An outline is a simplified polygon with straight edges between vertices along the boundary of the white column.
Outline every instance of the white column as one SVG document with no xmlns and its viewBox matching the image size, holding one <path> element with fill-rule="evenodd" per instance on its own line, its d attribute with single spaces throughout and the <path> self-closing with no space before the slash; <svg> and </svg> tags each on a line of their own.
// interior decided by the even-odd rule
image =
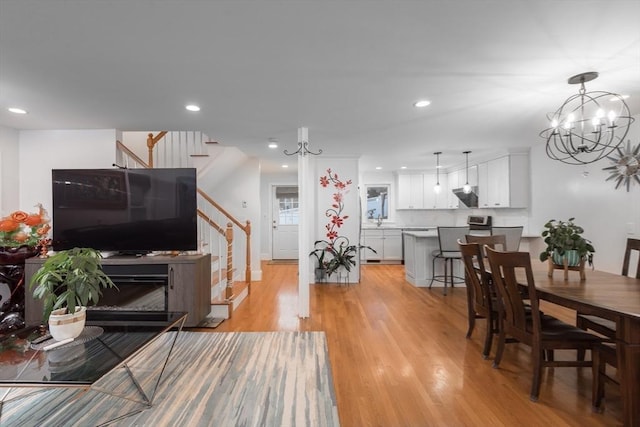
<svg viewBox="0 0 640 427">
<path fill-rule="evenodd" d="M 298 314 L 300 318 L 308 318 L 310 313 L 310 299 L 309 295 L 310 271 L 310 259 L 308 254 L 311 250 L 311 235 L 313 227 L 313 192 L 311 186 L 314 179 L 310 178 L 312 173 L 309 160 L 309 155 L 305 153 L 306 145 L 308 141 L 308 129 L 304 127 L 298 128 L 298 140 L 301 145 L 302 150 L 298 157 L 298 179 L 299 201 L 299 214 L 298 237 L 299 250 L 298 259 L 298 278 L 299 282 L 298 289 L 299 293 L 298 298 Z"/>
</svg>

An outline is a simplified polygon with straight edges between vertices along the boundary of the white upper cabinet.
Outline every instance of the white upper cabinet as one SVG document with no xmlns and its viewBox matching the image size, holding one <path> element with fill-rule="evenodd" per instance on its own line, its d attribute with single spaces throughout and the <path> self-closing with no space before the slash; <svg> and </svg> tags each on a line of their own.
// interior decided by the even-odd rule
<svg viewBox="0 0 640 427">
<path fill-rule="evenodd" d="M 440 182 L 440 191 L 438 194 L 434 189 L 438 180 L 435 174 L 423 174 L 424 190 L 424 209 L 446 209 L 448 206 L 448 180 L 446 175 L 441 175 L 439 180 Z"/>
<path fill-rule="evenodd" d="M 398 209 L 424 209 L 424 189 L 423 174 L 398 174 L 398 189 L 397 193 L 398 197 Z"/>
<path fill-rule="evenodd" d="M 479 208 L 524 208 L 528 206 L 529 196 L 529 159 L 526 153 L 508 155 L 479 164 L 478 174 L 479 196 Z"/>
</svg>

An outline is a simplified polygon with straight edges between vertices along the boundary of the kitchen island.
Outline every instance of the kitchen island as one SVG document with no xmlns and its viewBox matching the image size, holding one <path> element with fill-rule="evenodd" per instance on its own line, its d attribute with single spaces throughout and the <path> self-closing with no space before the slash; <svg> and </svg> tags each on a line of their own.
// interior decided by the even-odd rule
<svg viewBox="0 0 640 427">
<path fill-rule="evenodd" d="M 437 229 L 424 231 L 403 230 L 403 237 L 405 278 L 408 282 L 418 287 L 424 287 L 429 286 L 433 275 L 432 266 L 432 252 L 439 249 L 438 234 Z M 539 235 L 526 234 L 522 236 L 519 250 L 528 252 L 533 243 L 541 240 Z M 459 277 L 464 277 L 464 268 L 462 262 L 454 262 L 453 267 L 454 270 L 453 275 Z M 440 262 L 435 262 L 435 275 L 444 275 L 444 263 Z M 434 281 L 432 285 L 440 287 L 445 286 L 443 282 Z M 465 286 L 462 283 L 456 286 Z"/>
<path fill-rule="evenodd" d="M 439 250 L 438 235 L 437 230 L 430 230 L 426 231 L 404 231 L 403 235 L 404 243 L 404 253 L 405 279 L 410 283 L 418 287 L 425 287 L 430 285 L 433 276 L 432 263 L 432 251 Z M 454 262 L 454 276 L 463 277 L 462 263 Z M 444 275 L 444 264 L 437 261 L 435 267 L 437 275 Z M 434 281 L 432 285 L 440 287 L 444 286 L 444 282 Z M 459 285 L 464 287 L 464 284 Z"/>
</svg>

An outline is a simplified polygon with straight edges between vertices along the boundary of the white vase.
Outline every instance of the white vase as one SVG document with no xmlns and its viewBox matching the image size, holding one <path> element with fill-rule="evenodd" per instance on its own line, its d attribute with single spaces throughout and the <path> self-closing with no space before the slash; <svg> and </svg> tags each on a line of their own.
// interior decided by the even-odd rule
<svg viewBox="0 0 640 427">
<path fill-rule="evenodd" d="M 75 308 L 75 313 L 67 313 L 67 309 L 63 308 L 52 311 L 49 320 L 49 331 L 52 337 L 57 341 L 61 341 L 66 339 L 78 337 L 82 332 L 84 328 L 86 319 L 86 307 L 80 306 Z"/>
</svg>

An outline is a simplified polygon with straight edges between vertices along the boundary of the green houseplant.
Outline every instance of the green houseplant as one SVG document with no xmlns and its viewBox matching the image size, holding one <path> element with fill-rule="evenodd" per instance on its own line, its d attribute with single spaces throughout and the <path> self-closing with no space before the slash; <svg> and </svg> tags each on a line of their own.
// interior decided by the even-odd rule
<svg viewBox="0 0 640 427">
<path fill-rule="evenodd" d="M 113 287 L 117 288 L 110 278 L 103 272 L 101 261 L 102 257 L 99 251 L 91 248 L 74 248 L 57 252 L 46 260 L 33 276 L 29 285 L 35 298 L 43 299 L 44 307 L 43 320 L 49 321 L 50 332 L 56 340 L 77 337 L 82 331 L 86 317 L 86 306 L 90 303 L 97 303 L 102 294 L 102 288 Z M 59 326 L 68 324 L 73 324 L 73 332 L 58 333 Z M 63 319 L 57 316 L 68 316 Z"/>
<path fill-rule="evenodd" d="M 349 273 L 352 267 L 356 265 L 355 259 L 358 254 L 360 249 L 368 249 L 375 253 L 377 253 L 374 249 L 368 246 L 360 245 L 350 245 L 342 241 L 339 245 L 332 244 L 324 240 L 319 240 L 314 243 L 315 249 L 309 255 L 315 256 L 318 261 L 317 268 L 321 268 L 325 275 L 330 275 L 336 272 L 342 267 Z M 330 254 L 331 258 L 325 261 L 325 254 Z"/>
<path fill-rule="evenodd" d="M 542 236 L 546 245 L 545 250 L 540 253 L 539 258 L 543 262 L 549 259 L 555 264 L 559 265 L 563 264 L 565 258 L 568 259 L 567 263 L 571 266 L 578 265 L 581 260 L 586 260 L 591 264 L 595 250 L 590 240 L 586 239 L 582 236 L 584 229 L 573 222 L 575 218 L 571 217 L 566 221 L 557 221 L 553 218 L 545 224 Z"/>
</svg>

